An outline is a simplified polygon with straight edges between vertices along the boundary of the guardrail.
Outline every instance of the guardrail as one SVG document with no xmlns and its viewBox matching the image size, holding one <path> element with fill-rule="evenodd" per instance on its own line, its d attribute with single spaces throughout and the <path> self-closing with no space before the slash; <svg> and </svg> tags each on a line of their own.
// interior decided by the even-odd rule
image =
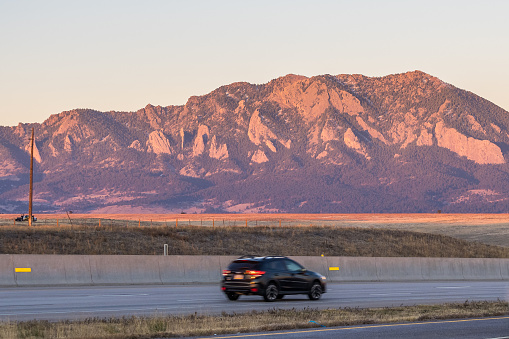
<svg viewBox="0 0 509 339">
<path fill-rule="evenodd" d="M 96 285 L 143 284 L 171 284 L 216 283 L 221 279 L 221 272 L 236 256 L 157 256 L 142 255 L 138 256 L 124 255 L 13 255 L 5 254 L 0 256 L 0 286 Z M 421 258 L 353 257 L 297 257 L 293 258 L 309 269 L 325 275 L 330 282 L 377 281 L 426 281 L 455 280 L 509 280 L 509 259 Z"/>
</svg>

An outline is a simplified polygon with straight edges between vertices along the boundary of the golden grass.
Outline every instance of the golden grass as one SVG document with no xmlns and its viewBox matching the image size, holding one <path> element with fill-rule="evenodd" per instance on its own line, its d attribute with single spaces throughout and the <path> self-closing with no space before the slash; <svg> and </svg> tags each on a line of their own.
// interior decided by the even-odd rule
<svg viewBox="0 0 509 339">
<path fill-rule="evenodd" d="M 224 219 L 231 220 L 243 221 L 247 220 L 251 221 L 255 220 L 264 221 L 270 220 L 275 221 L 283 220 L 284 221 L 330 221 L 353 223 L 403 224 L 414 223 L 428 224 L 431 223 L 452 224 L 483 225 L 509 223 L 509 214 L 484 214 L 420 213 L 370 213 L 348 214 L 289 214 L 277 213 L 265 214 L 261 213 L 257 214 L 79 214 L 70 214 L 71 219 L 104 219 L 140 221 L 174 222 L 177 218 L 182 221 L 213 220 L 211 219 L 220 220 Z M 63 220 L 68 218 L 67 214 L 36 214 L 39 220 L 58 219 Z M 12 220 L 20 215 L 16 214 L 2 214 L 1 219 Z"/>
<path fill-rule="evenodd" d="M 163 244 L 169 244 L 169 255 L 227 255 L 262 254 L 300 256 L 361 256 L 384 257 L 431 257 L 484 258 L 509 258 L 509 248 L 499 247 L 478 243 L 465 241 L 441 235 L 369 228 L 344 228 L 311 226 L 303 227 L 235 227 L 182 226 L 176 227 L 155 226 L 149 227 L 101 226 L 81 226 L 65 227 L 43 226 L 39 224 L 36 228 L 5 226 L 0 228 L 0 254 L 58 254 L 107 255 L 115 254 L 126 255 L 156 255 L 162 253 Z"/>
<path fill-rule="evenodd" d="M 85 224 L 96 227 L 101 221 L 102 226 L 117 225 L 137 226 L 164 225 L 173 226 L 177 225 L 212 226 L 243 226 L 247 222 L 249 226 L 277 226 L 281 223 L 282 227 L 309 226 L 350 227 L 391 229 L 445 235 L 469 241 L 473 241 L 500 246 L 509 247 L 509 214 L 427 214 L 418 214 L 70 214 L 71 221 L 75 224 Z M 62 226 L 71 226 L 67 214 L 36 214 L 40 221 L 35 225 L 42 224 L 56 226 L 57 222 Z M 11 226 L 16 215 L 3 214 L 0 219 L 0 226 Z M 26 222 L 17 224 L 26 226 Z"/>
<path fill-rule="evenodd" d="M 406 306 L 386 308 L 371 308 L 365 309 L 347 308 L 320 310 L 315 309 L 254 311 L 246 313 L 224 313 L 220 315 L 196 315 L 168 316 L 156 315 L 152 317 L 132 317 L 101 319 L 96 318 L 77 321 L 63 321 L 57 322 L 39 321 L 17 322 L 0 322 L 0 338 L 20 338 L 24 339 L 41 338 L 71 338 L 91 339 L 144 338 L 195 336 L 202 336 L 220 334 L 312 328 L 319 326 L 316 323 L 326 326 L 341 326 L 403 322 L 410 322 L 443 319 L 488 317 L 509 315 L 509 303 L 504 301 L 488 302 L 470 302 L 461 303 L 434 305 Z"/>
</svg>

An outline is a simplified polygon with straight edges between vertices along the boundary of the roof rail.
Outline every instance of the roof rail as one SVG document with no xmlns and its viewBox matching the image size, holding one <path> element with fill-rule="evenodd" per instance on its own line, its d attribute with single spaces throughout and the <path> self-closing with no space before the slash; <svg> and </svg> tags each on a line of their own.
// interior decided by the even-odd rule
<svg viewBox="0 0 509 339">
<path fill-rule="evenodd" d="M 250 258 L 261 257 L 257 255 L 244 255 L 236 259 L 243 259 Z"/>
</svg>

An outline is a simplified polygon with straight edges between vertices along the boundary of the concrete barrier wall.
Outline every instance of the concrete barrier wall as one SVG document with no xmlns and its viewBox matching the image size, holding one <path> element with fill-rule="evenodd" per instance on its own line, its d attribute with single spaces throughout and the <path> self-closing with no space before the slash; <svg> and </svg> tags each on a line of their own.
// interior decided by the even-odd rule
<svg viewBox="0 0 509 339">
<path fill-rule="evenodd" d="M 499 261 L 492 259 L 484 258 L 486 259 L 471 259 L 468 263 L 462 262 L 463 275 L 466 280 L 476 279 L 476 277 L 483 276 L 487 279 L 500 280 L 502 279 L 501 269 L 502 269 Z"/>
<path fill-rule="evenodd" d="M 3 254 L 5 255 L 0 255 L 0 286 L 11 286 L 16 285 L 15 274 L 14 266 L 12 260 L 12 255 L 7 255 Z"/>
<path fill-rule="evenodd" d="M 89 273 L 88 263 L 83 266 L 78 265 L 83 262 L 78 257 L 55 255 L 50 255 L 46 256 L 40 255 L 12 255 L 16 285 L 20 286 L 29 285 L 65 285 L 73 283 L 83 283 L 87 284 L 91 283 L 90 274 L 86 274 L 87 270 Z M 16 272 L 16 268 L 30 268 L 31 272 Z M 67 279 L 67 271 L 69 271 L 69 283 Z"/>
<path fill-rule="evenodd" d="M 349 257 L 327 257 L 327 266 L 325 272 L 318 272 L 325 275 L 326 275 L 329 281 L 337 282 L 346 281 L 379 281 L 376 264 L 376 258 L 372 257 L 359 257 L 355 258 Z"/>
<path fill-rule="evenodd" d="M 501 275 L 503 280 L 509 280 L 509 260 L 504 261 L 506 262 L 501 262 Z"/>
<path fill-rule="evenodd" d="M 72 255 L 0 255 L 0 286 L 84 285 L 133 284 L 169 284 L 218 283 L 221 278 L 221 270 L 226 268 L 235 256 L 124 256 L 106 255 L 102 256 Z M 308 269 L 325 275 L 330 282 L 367 281 L 414 281 L 467 280 L 509 280 L 509 259 L 470 259 L 448 258 L 392 258 L 370 257 L 291 257 Z"/>
<path fill-rule="evenodd" d="M 142 256 L 128 255 L 124 256 L 110 255 L 102 256 L 87 256 L 90 261 L 90 273 L 93 284 L 116 284 L 119 280 L 128 284 L 162 284 L 159 266 L 157 260 L 158 257 L 150 256 Z"/>
<path fill-rule="evenodd" d="M 462 262 L 466 259 L 448 258 L 421 258 L 423 277 L 429 277 L 436 280 L 453 280 L 459 277 L 463 277 L 463 269 Z"/>
</svg>

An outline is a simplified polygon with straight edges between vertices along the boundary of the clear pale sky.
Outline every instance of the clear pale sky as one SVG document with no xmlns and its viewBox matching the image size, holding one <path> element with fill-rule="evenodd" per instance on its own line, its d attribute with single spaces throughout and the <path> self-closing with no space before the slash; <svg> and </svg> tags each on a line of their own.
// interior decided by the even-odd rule
<svg viewBox="0 0 509 339">
<path fill-rule="evenodd" d="M 104 0 L 70 1 L 0 0 L 0 125 L 13 126 L 20 122 L 42 122 L 52 114 L 76 108 L 89 108 L 104 111 L 134 111 L 150 104 L 163 106 L 184 104 L 191 95 L 204 95 L 222 85 L 242 81 L 260 84 L 290 73 L 312 76 L 322 74 L 360 73 L 369 76 L 378 76 L 415 70 L 421 70 L 460 88 L 474 92 L 509 111 L 509 0 L 420 1 L 296 1 L 198 1 Z"/>
</svg>

